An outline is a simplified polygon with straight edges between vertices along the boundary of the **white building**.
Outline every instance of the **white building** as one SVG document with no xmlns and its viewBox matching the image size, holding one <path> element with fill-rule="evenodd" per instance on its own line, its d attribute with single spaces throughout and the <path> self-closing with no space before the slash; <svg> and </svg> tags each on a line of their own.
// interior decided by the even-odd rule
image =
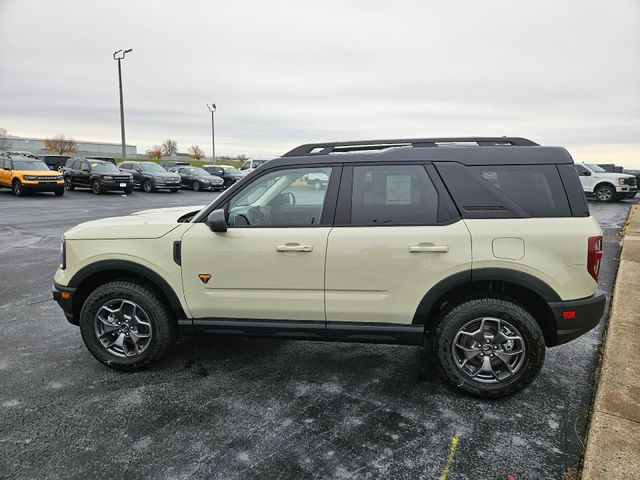
<svg viewBox="0 0 640 480">
<path fill-rule="evenodd" d="M 81 154 L 121 156 L 121 143 L 89 142 L 91 141 L 76 141 L 78 153 Z M 16 137 L 9 137 L 11 144 L 10 150 L 19 151 L 26 151 L 36 154 L 48 153 L 44 146 L 44 139 L 40 138 Z M 126 145 L 126 149 L 127 155 L 137 155 L 137 147 L 134 145 Z"/>
</svg>

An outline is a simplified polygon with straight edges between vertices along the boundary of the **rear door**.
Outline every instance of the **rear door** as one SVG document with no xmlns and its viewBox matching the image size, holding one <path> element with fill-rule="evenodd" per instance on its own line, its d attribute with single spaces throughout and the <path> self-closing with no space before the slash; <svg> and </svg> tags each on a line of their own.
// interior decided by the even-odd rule
<svg viewBox="0 0 640 480">
<path fill-rule="evenodd" d="M 7 187 L 11 187 L 11 160 L 5 159 L 0 158 L 0 185 Z M 6 167 L 9 170 L 5 170 Z"/>
<path fill-rule="evenodd" d="M 471 268 L 471 242 L 470 235 L 432 167 L 419 164 L 382 164 L 358 165 L 344 168 L 336 214 L 336 221 L 328 239 L 326 269 L 326 314 L 328 322 L 345 322 L 411 324 L 421 299 L 437 283 L 449 276 Z"/>
</svg>

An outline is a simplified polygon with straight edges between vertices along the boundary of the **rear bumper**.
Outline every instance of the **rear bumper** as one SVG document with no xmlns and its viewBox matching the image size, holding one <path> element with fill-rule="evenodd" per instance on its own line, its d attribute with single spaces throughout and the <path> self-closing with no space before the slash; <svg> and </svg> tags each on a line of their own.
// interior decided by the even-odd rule
<svg viewBox="0 0 640 480">
<path fill-rule="evenodd" d="M 76 288 L 65 287 L 54 283 L 52 287 L 52 292 L 53 298 L 58 304 L 62 309 L 68 321 L 74 325 L 78 325 L 78 319 L 74 319 L 72 304 L 73 300 L 73 296 L 75 292 Z"/>
<path fill-rule="evenodd" d="M 604 315 L 605 311 L 607 298 L 605 293 L 599 290 L 593 295 L 583 299 L 570 301 L 554 302 L 549 303 L 556 319 L 557 331 L 556 340 L 552 345 L 558 345 L 566 343 L 582 335 L 597 326 Z"/>
</svg>

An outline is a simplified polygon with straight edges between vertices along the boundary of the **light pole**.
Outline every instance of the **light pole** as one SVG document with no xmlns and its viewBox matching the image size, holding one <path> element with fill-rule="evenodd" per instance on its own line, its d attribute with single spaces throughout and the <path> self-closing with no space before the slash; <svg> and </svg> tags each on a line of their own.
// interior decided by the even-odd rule
<svg viewBox="0 0 640 480">
<path fill-rule="evenodd" d="M 215 150 L 215 146 L 214 125 L 214 114 L 216 110 L 216 104 L 212 102 L 211 106 L 207 103 L 207 107 L 211 113 L 212 133 L 212 155 L 213 161 L 215 164 L 216 159 Z"/>
<path fill-rule="evenodd" d="M 125 133 L 124 118 L 123 95 L 122 83 L 121 66 L 121 61 L 125 56 L 128 53 L 132 51 L 132 49 L 128 49 L 124 50 L 119 50 L 114 52 L 113 56 L 114 60 L 117 60 L 118 64 L 119 89 L 120 105 L 121 132 L 122 146 L 122 162 L 126 161 L 126 146 Z"/>
</svg>

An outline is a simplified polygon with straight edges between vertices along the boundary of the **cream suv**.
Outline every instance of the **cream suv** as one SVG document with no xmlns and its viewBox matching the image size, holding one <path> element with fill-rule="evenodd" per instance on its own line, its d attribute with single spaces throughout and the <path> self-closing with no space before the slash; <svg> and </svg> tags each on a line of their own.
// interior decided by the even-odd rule
<svg viewBox="0 0 640 480">
<path fill-rule="evenodd" d="M 160 209 L 84 223 L 64 233 L 61 265 L 55 275 L 53 293 L 71 323 L 78 325 L 85 343 L 96 359 L 115 369 L 132 370 L 147 366 L 167 352 L 178 334 L 248 335 L 338 341 L 431 345 L 439 369 L 452 386 L 477 396 L 498 397 L 516 393 L 532 382 L 542 367 L 546 348 L 570 341 L 594 327 L 603 315 L 606 297 L 596 290 L 602 247 L 602 231 L 590 214 L 571 156 L 561 147 L 542 147 L 524 138 L 421 139 L 303 145 L 257 169 L 205 207 Z M 314 174 L 328 177 L 327 188 L 316 189 L 305 180 Z"/>
</svg>

